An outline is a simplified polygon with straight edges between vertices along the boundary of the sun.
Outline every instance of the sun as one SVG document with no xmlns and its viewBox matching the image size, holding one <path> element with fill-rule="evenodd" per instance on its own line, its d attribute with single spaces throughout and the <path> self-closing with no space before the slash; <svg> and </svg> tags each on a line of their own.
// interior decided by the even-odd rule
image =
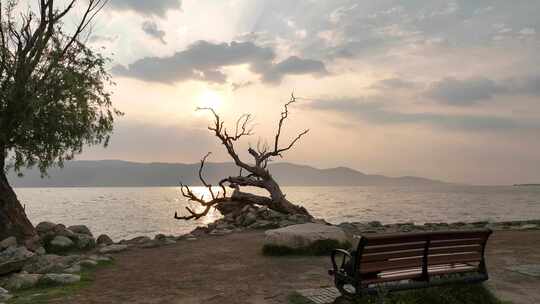
<svg viewBox="0 0 540 304">
<path fill-rule="evenodd" d="M 212 108 L 215 110 L 217 110 L 223 106 L 223 97 L 218 93 L 214 91 L 210 90 L 206 90 L 200 94 L 197 98 L 197 102 L 199 107 L 205 107 Z"/>
</svg>

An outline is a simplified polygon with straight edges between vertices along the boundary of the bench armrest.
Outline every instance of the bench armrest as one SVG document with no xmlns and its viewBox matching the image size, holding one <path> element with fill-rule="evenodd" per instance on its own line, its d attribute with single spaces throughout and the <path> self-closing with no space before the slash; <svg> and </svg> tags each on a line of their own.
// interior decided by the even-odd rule
<svg viewBox="0 0 540 304">
<path fill-rule="evenodd" d="M 331 258 L 332 263 L 334 270 L 334 272 L 339 272 L 344 266 L 346 261 L 352 257 L 350 253 L 346 250 L 342 249 L 335 249 L 332 251 Z M 336 261 L 336 257 L 338 254 L 342 255 L 342 259 L 339 268 Z"/>
</svg>

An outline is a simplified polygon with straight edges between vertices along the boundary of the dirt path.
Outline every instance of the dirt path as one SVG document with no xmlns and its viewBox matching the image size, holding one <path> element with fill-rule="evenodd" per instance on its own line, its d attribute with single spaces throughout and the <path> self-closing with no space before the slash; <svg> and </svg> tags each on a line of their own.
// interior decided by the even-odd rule
<svg viewBox="0 0 540 304">
<path fill-rule="evenodd" d="M 135 303 L 167 304 L 171 303 L 194 304 L 202 303 L 209 304 L 249 303 L 260 304 L 286 303 L 287 296 L 296 289 L 313 288 L 332 285 L 332 281 L 325 271 L 330 267 L 328 257 L 263 257 L 260 252 L 264 238 L 263 232 L 251 232 L 218 237 L 207 236 L 195 241 L 182 241 L 172 246 L 150 249 L 135 249 L 117 255 L 115 267 L 100 269 L 96 274 L 96 281 L 89 287 L 70 297 L 54 303 L 106 304 Z M 528 276 L 506 270 L 508 265 L 533 264 L 540 264 L 540 231 L 528 232 L 499 232 L 495 234 L 488 249 L 488 265 L 492 275 L 490 285 L 502 296 L 518 303 L 540 303 L 540 278 Z"/>
</svg>

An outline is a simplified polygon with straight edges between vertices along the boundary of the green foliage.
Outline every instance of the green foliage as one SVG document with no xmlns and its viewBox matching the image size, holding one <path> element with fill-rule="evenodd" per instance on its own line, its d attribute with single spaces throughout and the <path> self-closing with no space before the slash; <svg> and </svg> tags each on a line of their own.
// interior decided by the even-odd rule
<svg viewBox="0 0 540 304">
<path fill-rule="evenodd" d="M 498 300 L 483 284 L 459 284 L 442 287 L 436 287 L 407 291 L 397 292 L 391 293 L 383 297 L 381 302 L 381 296 L 367 296 L 353 300 L 345 300 L 339 301 L 339 303 L 362 304 L 377 304 L 381 303 L 390 304 L 416 304 L 420 303 L 425 304 L 512 304 L 509 302 L 505 302 Z M 292 294 L 288 300 L 289 304 L 311 304 L 312 302 L 298 294 Z"/>
<path fill-rule="evenodd" d="M 262 249 L 263 255 L 270 256 L 302 255 L 316 255 L 314 256 L 330 255 L 332 251 L 337 248 L 348 249 L 352 246 L 349 242 L 342 243 L 336 240 L 327 239 L 325 240 L 319 240 L 306 247 L 300 248 L 293 248 L 285 246 L 279 246 L 275 245 L 265 244 Z"/>
<path fill-rule="evenodd" d="M 49 0 L 50 7 L 36 13 L 29 10 L 18 18 L 18 14 L 12 13 L 18 1 L 9 1 L 3 8 L 0 3 L 1 16 L 0 33 L 4 39 L 0 40 L 0 166 L 8 158 L 7 168 L 12 168 L 17 172 L 24 167 L 38 166 L 42 174 L 46 174 L 46 169 L 55 164 L 62 166 L 64 160 L 69 160 L 82 151 L 84 145 L 107 144 L 113 128 L 114 117 L 123 114 L 112 106 L 109 88 L 113 84 L 106 68 L 108 60 L 99 53 L 91 49 L 79 39 L 85 32 L 64 33 L 62 21 L 64 12 L 52 7 L 54 3 Z M 91 0 L 89 4 L 90 16 L 100 10 L 101 0 Z M 81 24 L 82 30 L 86 27 L 88 20 L 82 19 Z M 49 12 L 53 17 L 49 18 Z"/>
</svg>

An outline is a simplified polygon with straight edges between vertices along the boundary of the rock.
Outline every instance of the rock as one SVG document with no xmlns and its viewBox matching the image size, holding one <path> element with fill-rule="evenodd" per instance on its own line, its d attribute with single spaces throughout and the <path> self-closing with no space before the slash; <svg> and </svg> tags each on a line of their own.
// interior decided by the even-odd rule
<svg viewBox="0 0 540 304">
<path fill-rule="evenodd" d="M 105 255 L 92 255 L 88 257 L 88 259 L 97 262 L 95 263 L 104 262 L 109 262 L 113 260 L 112 257 Z"/>
<path fill-rule="evenodd" d="M 216 229 L 212 231 L 208 234 L 217 236 L 229 234 L 233 232 L 233 230 L 231 229 Z"/>
<path fill-rule="evenodd" d="M 13 246 L 17 246 L 17 241 L 15 237 L 8 237 L 0 242 L 0 251 L 1 251 L 8 248 L 9 247 Z"/>
<path fill-rule="evenodd" d="M 34 252 L 38 255 L 45 255 L 46 253 L 46 251 L 44 247 L 38 247 Z"/>
<path fill-rule="evenodd" d="M 75 244 L 71 239 L 65 236 L 59 235 L 55 237 L 54 237 L 50 243 L 49 244 L 47 252 L 57 253 L 61 253 L 66 252 L 73 248 Z"/>
<path fill-rule="evenodd" d="M 120 241 L 120 244 L 124 244 L 137 245 L 144 244 L 144 243 L 152 241 L 149 237 L 145 236 L 140 236 L 128 240 L 124 240 Z"/>
<path fill-rule="evenodd" d="M 515 229 L 518 230 L 535 230 L 539 227 L 537 225 L 533 224 L 524 224 L 526 225 L 519 226 Z"/>
<path fill-rule="evenodd" d="M 0 276 L 6 274 L 17 271 L 21 270 L 27 261 L 35 255 L 24 247 L 18 247 L 12 246 L 0 252 Z"/>
<path fill-rule="evenodd" d="M 163 240 L 167 237 L 163 234 L 157 234 L 156 236 L 155 234 L 154 240 Z"/>
<path fill-rule="evenodd" d="M 279 224 L 271 221 L 265 220 L 258 220 L 258 221 L 249 226 L 249 228 L 254 229 L 274 229 L 279 227 Z"/>
<path fill-rule="evenodd" d="M 29 274 L 14 274 L 9 277 L 2 285 L 9 290 L 15 291 L 18 290 L 31 288 L 35 286 L 38 282 L 42 275 L 40 274 Z"/>
<path fill-rule="evenodd" d="M 379 221 L 370 221 L 372 222 L 368 222 L 368 225 L 372 227 L 378 228 L 383 226 L 381 222 Z"/>
<path fill-rule="evenodd" d="M 319 240 L 335 240 L 341 243 L 344 243 L 348 241 L 347 237 L 344 231 L 338 227 L 334 226 L 324 225 L 312 223 L 308 223 L 304 224 L 294 225 L 288 227 L 271 230 L 266 231 L 265 244 L 279 246 L 285 246 L 291 248 L 301 248 L 306 247 Z"/>
<path fill-rule="evenodd" d="M 102 234 L 100 235 L 99 235 L 96 241 L 98 245 L 110 245 L 114 243 L 112 239 L 107 235 L 106 234 Z"/>
<path fill-rule="evenodd" d="M 90 236 L 94 236 L 93 235 L 88 227 L 84 225 L 72 225 L 74 226 L 70 226 L 66 229 L 68 229 L 73 232 L 78 234 L 82 234 Z"/>
<path fill-rule="evenodd" d="M 65 273 L 73 274 L 74 273 L 80 273 L 81 271 L 81 265 L 79 264 L 74 264 L 74 265 L 64 270 Z"/>
<path fill-rule="evenodd" d="M 39 284 L 48 285 L 63 285 L 75 283 L 80 281 L 81 279 L 80 275 L 68 274 L 45 274 L 41 278 L 40 277 Z"/>
<path fill-rule="evenodd" d="M 39 235 L 48 234 L 46 233 L 50 232 L 55 228 L 56 224 L 51 222 L 40 222 L 35 228 Z"/>
<path fill-rule="evenodd" d="M 246 227 L 256 222 L 257 218 L 257 214 L 253 212 L 250 212 L 245 215 L 243 220 L 242 225 Z"/>
<path fill-rule="evenodd" d="M 75 238 L 75 232 L 72 231 L 66 228 L 66 226 L 62 224 L 57 224 L 50 233 L 52 233 L 56 236 L 62 236 L 70 238 Z"/>
<path fill-rule="evenodd" d="M 112 244 L 114 245 L 109 245 L 100 249 L 99 250 L 100 253 L 105 254 L 112 253 L 116 253 L 124 251 L 128 249 L 128 245 L 116 244 Z"/>
<path fill-rule="evenodd" d="M 9 294 L 8 290 L 5 289 L 0 287 L 0 302 L 5 301 L 7 301 L 13 297 L 13 296 Z"/>
<path fill-rule="evenodd" d="M 152 241 L 147 242 L 139 246 L 142 248 L 155 248 L 161 246 L 162 244 L 161 242 L 156 240 L 152 240 Z"/>
<path fill-rule="evenodd" d="M 92 249 L 96 247 L 96 242 L 92 235 L 77 233 L 76 236 L 76 245 L 77 249 L 83 250 L 87 250 Z"/>
<path fill-rule="evenodd" d="M 77 255 L 61 256 L 53 254 L 45 254 L 47 255 L 36 256 L 29 260 L 23 268 L 23 270 L 32 273 L 44 274 L 45 273 L 60 273 L 74 264 L 80 260 L 80 256 Z"/>
<path fill-rule="evenodd" d="M 98 262 L 95 260 L 90 259 L 86 259 L 79 262 L 79 265 L 82 267 L 94 267 L 98 265 Z"/>
</svg>

